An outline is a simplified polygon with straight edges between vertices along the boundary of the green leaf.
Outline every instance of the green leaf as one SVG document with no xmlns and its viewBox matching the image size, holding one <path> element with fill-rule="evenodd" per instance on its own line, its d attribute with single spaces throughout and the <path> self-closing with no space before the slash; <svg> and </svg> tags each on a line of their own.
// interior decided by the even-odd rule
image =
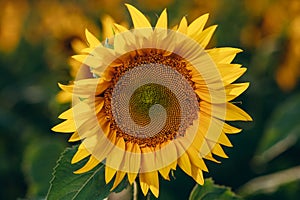
<svg viewBox="0 0 300 200">
<path fill-rule="evenodd" d="M 205 182 L 203 186 L 196 184 L 196 185 L 193 189 L 190 195 L 189 200 L 210 200 L 214 199 L 231 200 L 242 200 L 242 198 L 233 193 L 230 188 L 214 184 L 213 180 L 211 178 L 209 179 L 205 179 Z"/>
<path fill-rule="evenodd" d="M 56 160 L 60 153 L 64 148 L 64 144 L 56 140 L 50 140 L 47 138 L 40 138 L 37 140 L 31 140 L 24 153 L 24 157 L 22 167 L 24 173 L 28 184 L 27 197 L 31 199 L 33 198 L 37 198 L 46 196 L 49 186 L 49 182 L 51 179 L 51 172 L 56 163 Z"/>
<path fill-rule="evenodd" d="M 48 192 L 47 199 L 52 200 L 64 199 L 71 200 L 69 199 L 76 200 L 87 199 L 102 200 L 108 196 L 110 192 L 110 188 L 112 187 L 112 183 L 108 184 L 105 183 L 104 172 L 105 166 L 101 163 L 99 164 L 93 169 L 88 172 L 81 174 L 74 174 L 73 172 L 83 166 L 87 159 L 75 164 L 71 164 L 71 160 L 73 156 L 77 150 L 78 146 L 74 146 L 74 147 L 66 149 L 62 154 L 59 160 L 57 165 L 54 170 L 53 177 L 51 181 L 51 185 Z M 127 185 L 124 179 L 115 191 L 118 192 L 124 189 Z"/>
<path fill-rule="evenodd" d="M 300 94 L 298 94 L 293 96 L 288 99 L 277 108 L 276 109 L 269 120 L 266 129 L 262 138 L 255 156 L 254 161 L 257 164 L 264 164 L 276 157 L 285 151 L 296 143 L 300 136 L 300 117 L 299 119 L 300 113 Z"/>
</svg>

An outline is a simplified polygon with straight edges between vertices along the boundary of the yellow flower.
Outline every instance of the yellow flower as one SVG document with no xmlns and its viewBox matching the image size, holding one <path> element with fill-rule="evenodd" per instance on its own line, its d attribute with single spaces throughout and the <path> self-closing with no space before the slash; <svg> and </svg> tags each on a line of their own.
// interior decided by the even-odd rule
<svg viewBox="0 0 300 200">
<path fill-rule="evenodd" d="M 28 2 L 26 1 L 15 2 L 9 1 L 1 1 L 0 4 L 1 9 L 0 18 L 0 51 L 5 53 L 9 53 L 13 52 L 18 45 L 22 35 L 22 25 L 25 20 L 27 17 L 29 9 Z"/>
<path fill-rule="evenodd" d="M 219 162 L 212 155 L 228 158 L 221 146 L 232 146 L 226 134 L 238 133 L 242 130 L 229 125 L 224 121 L 250 121 L 251 117 L 245 112 L 230 102 L 247 89 L 250 83 L 232 83 L 247 70 L 238 64 L 230 64 L 240 49 L 226 47 L 205 50 L 217 26 L 212 26 L 204 29 L 208 14 L 199 17 L 189 25 L 184 16 L 176 29 L 169 31 L 166 8 L 161 14 L 154 28 L 143 14 L 131 5 L 126 4 L 133 22 L 134 29 L 130 30 L 118 24 L 114 25 L 114 36 L 102 43 L 86 29 L 86 35 L 89 47 L 82 50 L 80 55 L 72 56 L 75 60 L 79 61 L 85 66 L 89 66 L 94 77 L 74 81 L 72 85 L 60 85 L 62 89 L 73 94 L 73 106 L 58 117 L 66 120 L 52 129 L 57 132 L 73 133 L 69 141 L 82 141 L 71 162 L 75 163 L 89 156 L 87 163 L 75 172 L 79 174 L 89 171 L 101 162 L 105 164 L 105 179 L 107 183 L 114 179 L 113 189 L 121 182 L 126 175 L 131 185 L 138 176 L 142 191 L 146 195 L 150 189 L 157 198 L 159 194 L 159 173 L 164 179 L 169 180 L 169 173 L 178 166 L 198 183 L 202 185 L 204 181 L 202 172 L 208 170 L 203 159 Z"/>
</svg>

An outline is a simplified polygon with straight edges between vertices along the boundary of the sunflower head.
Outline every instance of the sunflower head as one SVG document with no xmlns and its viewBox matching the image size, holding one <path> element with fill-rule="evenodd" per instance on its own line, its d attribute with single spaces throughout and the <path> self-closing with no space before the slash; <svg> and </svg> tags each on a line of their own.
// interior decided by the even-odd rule
<svg viewBox="0 0 300 200">
<path fill-rule="evenodd" d="M 230 125 L 226 121 L 248 121 L 252 118 L 245 112 L 230 102 L 248 88 L 249 83 L 232 83 L 246 71 L 241 65 L 231 63 L 237 53 L 242 50 L 234 48 L 223 48 L 205 49 L 216 27 L 213 26 L 203 29 L 208 18 L 207 14 L 199 17 L 189 25 L 184 16 L 176 29 L 172 30 L 168 29 L 166 8 L 161 14 L 154 28 L 144 15 L 131 5 L 126 4 L 133 21 L 134 28 L 130 30 L 118 24 L 113 24 L 114 35 L 101 43 L 87 30 L 86 35 L 89 47 L 82 50 L 80 55 L 72 56 L 85 66 L 89 66 L 94 78 L 82 78 L 75 81 L 70 85 L 60 85 L 63 90 L 70 92 L 73 96 L 72 108 L 62 113 L 59 117 L 66 120 L 52 129 L 58 132 L 73 132 L 70 141 L 82 141 L 71 163 L 75 163 L 89 156 L 88 162 L 74 173 L 83 173 L 90 170 L 101 162 L 105 164 L 105 179 L 108 184 L 115 176 L 113 190 L 126 175 L 131 185 L 138 175 L 142 191 L 146 195 L 150 189 L 157 198 L 159 191 L 159 175 L 165 179 L 169 180 L 169 173 L 178 166 L 198 183 L 203 184 L 203 178 L 202 171 L 208 171 L 204 159 L 212 160 L 218 162 L 212 155 L 227 157 L 223 150 L 221 145 L 232 146 L 226 135 L 242 131 Z"/>
</svg>

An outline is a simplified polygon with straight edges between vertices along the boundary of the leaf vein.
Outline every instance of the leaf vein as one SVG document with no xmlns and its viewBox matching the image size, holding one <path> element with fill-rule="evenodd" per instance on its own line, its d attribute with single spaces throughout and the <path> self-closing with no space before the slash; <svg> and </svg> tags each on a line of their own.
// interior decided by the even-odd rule
<svg viewBox="0 0 300 200">
<path fill-rule="evenodd" d="M 98 172 L 102 169 L 104 165 L 101 166 L 96 170 L 95 171 L 84 183 L 79 189 L 76 193 L 72 199 L 73 200 L 77 199 L 76 198 L 83 189 L 89 182 L 96 174 Z"/>
</svg>

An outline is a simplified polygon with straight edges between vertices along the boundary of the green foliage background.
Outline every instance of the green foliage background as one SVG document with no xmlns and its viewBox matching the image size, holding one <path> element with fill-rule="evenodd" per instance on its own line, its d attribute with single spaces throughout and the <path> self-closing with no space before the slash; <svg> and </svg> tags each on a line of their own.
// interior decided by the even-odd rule
<svg viewBox="0 0 300 200">
<path fill-rule="evenodd" d="M 296 48 L 300 41 L 294 32 L 298 30 L 300 15 L 300 6 L 296 1 L 273 0 L 253 1 L 247 0 L 239 1 L 229 0 L 225 1 L 217 0 L 191 1 L 169 0 L 151 1 L 131 0 L 125 1 L 136 6 L 149 16 L 153 24 L 164 7 L 168 7 L 170 26 L 179 22 L 182 16 L 187 15 L 189 22 L 201 14 L 211 13 L 208 25 L 219 24 L 210 47 L 230 46 L 242 48 L 244 52 L 238 55 L 234 62 L 241 63 L 249 69 L 239 81 L 250 81 L 250 88 L 236 100 L 255 120 L 250 123 L 237 123 L 236 125 L 244 129 L 241 134 L 229 136 L 235 148 L 224 148 L 230 159 L 220 159 L 223 164 L 208 163 L 210 172 L 205 174 L 206 177 L 212 177 L 217 184 L 227 186 L 243 198 L 251 200 L 270 199 L 297 199 L 300 192 L 300 161 L 299 157 L 300 145 L 300 87 L 298 83 L 300 62 L 297 56 L 300 50 Z M 58 91 L 57 82 L 66 83 L 72 79 L 68 62 L 69 56 L 74 54 L 70 43 L 75 39 L 84 40 L 84 27 L 88 27 L 101 38 L 101 22 L 98 18 L 109 13 L 117 22 L 130 21 L 122 0 L 66 1 L 12 1 L 1 0 L 0 5 L 3 10 L 0 15 L 0 187 L 0 199 L 15 199 L 19 198 L 38 199 L 46 196 L 56 162 L 65 148 L 72 145 L 67 143 L 68 135 L 52 133 L 50 128 L 58 123 L 57 115 L 69 107 L 69 103 L 61 104 L 56 101 Z M 187 199 L 194 186 L 194 181 L 178 169 L 175 173 L 176 180 L 160 182 L 160 199 Z M 293 175 L 286 179 L 280 178 L 282 174 L 288 177 L 292 171 Z M 266 185 L 270 179 L 274 186 Z"/>
</svg>

